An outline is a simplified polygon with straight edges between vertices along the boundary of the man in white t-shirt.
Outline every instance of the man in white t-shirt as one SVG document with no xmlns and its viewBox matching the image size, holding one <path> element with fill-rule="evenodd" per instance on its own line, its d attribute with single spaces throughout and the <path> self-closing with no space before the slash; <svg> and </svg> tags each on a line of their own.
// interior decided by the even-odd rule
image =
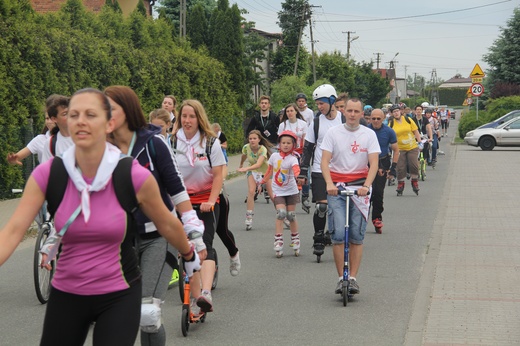
<svg viewBox="0 0 520 346">
<path fill-rule="evenodd" d="M 346 106 L 346 124 L 330 128 L 325 135 L 321 145 L 322 152 L 321 167 L 323 178 L 326 183 L 327 197 L 329 208 L 329 230 L 333 247 L 333 254 L 339 278 L 335 292 L 341 294 L 343 285 L 344 251 L 346 215 L 346 198 L 350 198 L 352 202 L 349 206 L 349 234 L 348 238 L 350 251 L 349 260 L 350 267 L 349 288 L 350 294 L 356 294 L 360 292 L 356 279 L 362 257 L 363 243 L 367 222 L 370 204 L 369 192 L 378 170 L 378 158 L 381 151 L 377 137 L 374 131 L 360 124 L 360 120 L 363 116 L 363 103 L 358 99 L 349 99 Z M 357 196 L 348 197 L 338 194 L 348 186 L 357 191 Z"/>
<path fill-rule="evenodd" d="M 312 202 L 316 203 L 316 208 L 313 216 L 314 232 L 314 237 L 313 252 L 319 259 L 324 252 L 325 242 L 325 232 L 327 208 L 328 208 L 327 201 L 326 185 L 322 175 L 320 165 L 322 153 L 321 144 L 328 129 L 334 126 L 343 124 L 343 116 L 334 106 L 337 96 L 335 88 L 329 84 L 325 84 L 316 88 L 313 93 L 313 98 L 320 112 L 310 123 L 305 139 L 304 150 L 302 155 L 300 175 L 298 177 L 302 185 L 306 182 L 310 165 L 311 159 L 313 160 L 311 178 Z M 316 126 L 318 125 L 317 137 L 315 133 Z M 313 124 L 318 121 L 317 125 Z"/>
<path fill-rule="evenodd" d="M 48 97 L 46 103 L 46 110 L 51 120 L 56 123 L 56 127 L 52 132 L 45 145 L 43 151 L 41 163 L 45 162 L 51 159 L 52 157 L 63 154 L 73 143 L 68 131 L 67 120 L 68 107 L 70 98 L 62 95 L 57 95 L 55 94 Z"/>
<path fill-rule="evenodd" d="M 305 94 L 303 93 L 298 93 L 296 96 L 295 100 L 299 111 L 308 125 L 310 124 L 314 117 L 314 112 L 310 109 L 308 108 L 307 103 L 307 98 Z"/>
</svg>

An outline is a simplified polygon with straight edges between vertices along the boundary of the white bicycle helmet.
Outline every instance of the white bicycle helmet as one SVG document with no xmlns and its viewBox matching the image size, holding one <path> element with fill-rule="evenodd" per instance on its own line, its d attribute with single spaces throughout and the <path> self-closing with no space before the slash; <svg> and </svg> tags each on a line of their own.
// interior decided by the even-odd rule
<svg viewBox="0 0 520 346">
<path fill-rule="evenodd" d="M 322 98 L 330 99 L 332 96 L 334 99 L 333 104 L 336 98 L 337 100 L 337 94 L 335 89 L 332 85 L 328 84 L 324 84 L 319 86 L 313 91 L 313 99 L 316 100 Z"/>
<path fill-rule="evenodd" d="M 427 108 L 430 106 L 428 102 L 424 102 L 420 105 L 424 108 L 422 109 Z"/>
</svg>

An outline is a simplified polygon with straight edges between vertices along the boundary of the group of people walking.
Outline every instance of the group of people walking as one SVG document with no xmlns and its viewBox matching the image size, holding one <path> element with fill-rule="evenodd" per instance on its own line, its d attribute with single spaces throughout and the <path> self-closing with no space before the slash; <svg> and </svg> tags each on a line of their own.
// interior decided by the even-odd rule
<svg viewBox="0 0 520 346">
<path fill-rule="evenodd" d="M 142 345 L 166 345 L 166 336 L 161 320 L 161 309 L 174 266 L 167 258 L 176 258 L 178 253 L 192 285 L 193 309 L 199 309 L 202 313 L 212 311 L 211 285 L 215 271 L 215 253 L 212 246 L 215 233 L 222 239 L 230 255 L 230 275 L 238 275 L 241 265 L 237 246 L 228 226 L 229 203 L 223 190 L 225 158 L 218 135 L 214 132 L 202 104 L 196 100 L 184 100 L 176 112 L 175 98 L 171 95 L 164 97 L 163 108 L 151 112 L 149 122 L 145 117 L 138 98 L 133 90 L 124 86 L 109 86 L 105 90 L 85 89 L 77 91 L 71 98 L 59 95 L 49 96 L 46 106 L 46 114 L 55 125 L 48 123 L 48 129 L 17 153 L 9 154 L 7 160 L 14 165 L 32 153 L 38 155 L 41 164 L 34 170 L 28 181 L 18 208 L 0 234 L 0 264 L 6 261 L 20 241 L 52 189 L 58 184 L 55 167 L 63 165 L 69 178 L 54 217 L 56 230 L 42 248 L 43 258 L 42 267 L 59 250 L 59 259 L 47 307 L 41 344 L 83 345 L 91 324 L 95 322 L 93 336 L 95 345 L 133 345 L 140 328 Z M 134 203 L 127 209 L 120 197 L 121 189 L 133 191 Z M 130 164 L 124 164 L 126 157 L 135 158 Z"/>
<path fill-rule="evenodd" d="M 178 250 L 191 284 L 192 310 L 199 314 L 213 311 L 211 288 L 216 267 L 213 241 L 216 233 L 223 242 L 230 256 L 230 272 L 234 277 L 240 273 L 241 263 L 235 237 L 228 227 L 229 201 L 224 188 L 227 171 L 227 140 L 218 124 L 211 124 L 202 103 L 196 100 L 183 100 L 179 106 L 173 94 L 165 96 L 160 109 L 152 110 L 146 120 L 138 97 L 132 89 L 124 86 L 109 86 L 105 90 L 81 89 L 71 97 L 51 94 L 46 103 L 46 128 L 27 147 L 6 157 L 9 163 L 16 164 L 31 154 L 37 154 L 40 162 L 29 179 L 19 206 L 7 224 L 0 232 L 0 265 L 10 256 L 56 183 L 56 166 L 63 165 L 69 178 L 54 217 L 56 229 L 42 249 L 44 262 L 52 258 L 59 248 L 59 261 L 47 307 L 41 344 L 83 344 L 90 326 L 94 321 L 94 344 L 133 345 L 140 328 L 142 345 L 166 345 L 166 335 L 161 320 L 161 309 L 174 268 Z M 386 119 L 384 110 L 376 109 L 344 93 L 338 94 L 332 85 L 324 84 L 314 90 L 312 98 L 317 108 L 316 115 L 308 106 L 307 95 L 300 93 L 278 114 L 271 111 L 269 96 L 260 97 L 259 109 L 248 125 L 238 171 L 246 174 L 247 188 L 245 228 L 252 231 L 256 194 L 264 188 L 275 209 L 273 251 L 281 258 L 284 250 L 284 226 L 290 230 L 290 248 L 298 256 L 301 246 L 296 211 L 298 203 L 309 214 L 313 202 L 313 253 L 321 257 L 327 244 L 331 244 L 337 275 L 335 293 L 342 293 L 346 213 L 346 198 L 352 199 L 349 209 L 350 294 L 358 294 L 360 290 L 357 278 L 361 262 L 365 232 L 370 215 L 375 231 L 382 234 L 384 189 L 387 181 L 397 177 L 397 193 L 404 191 L 406 175 L 410 175 L 413 190 L 418 193 L 418 154 L 422 143 L 434 143 L 434 126 L 420 105 L 415 108 L 416 115 L 412 121 L 404 114 L 402 105 L 390 107 L 391 119 Z M 118 185 L 130 190 L 135 198 L 130 208 L 120 202 Z M 338 192 L 345 189 L 356 189 L 356 195 L 348 198 Z M 71 316 L 61 323 L 54 323 L 61 316 Z M 130 164 L 123 164 L 128 156 L 134 159 Z M 120 179 L 125 169 L 128 179 Z"/>
</svg>

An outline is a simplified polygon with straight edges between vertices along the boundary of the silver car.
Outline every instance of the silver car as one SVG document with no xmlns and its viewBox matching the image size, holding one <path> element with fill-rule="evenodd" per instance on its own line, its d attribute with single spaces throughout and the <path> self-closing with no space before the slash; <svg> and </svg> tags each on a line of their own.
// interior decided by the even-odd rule
<svg viewBox="0 0 520 346">
<path fill-rule="evenodd" d="M 517 117 L 493 128 L 482 128 L 476 129 L 467 133 L 464 140 L 468 145 L 477 146 L 486 151 L 491 150 L 496 146 L 520 146 L 520 117 Z"/>
</svg>

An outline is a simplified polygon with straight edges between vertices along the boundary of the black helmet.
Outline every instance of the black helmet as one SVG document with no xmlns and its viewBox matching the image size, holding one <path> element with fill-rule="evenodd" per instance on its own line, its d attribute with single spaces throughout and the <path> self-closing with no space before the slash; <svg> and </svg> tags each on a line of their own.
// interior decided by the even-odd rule
<svg viewBox="0 0 520 346">
<path fill-rule="evenodd" d="M 390 112 L 394 112 L 392 111 L 396 110 L 400 109 L 400 106 L 397 104 L 392 104 L 394 105 L 390 106 Z"/>
<path fill-rule="evenodd" d="M 428 113 L 433 114 L 433 109 L 432 108 L 428 108 L 425 110 L 425 114 Z"/>
<path fill-rule="evenodd" d="M 307 98 L 305 94 L 303 93 L 298 93 L 296 96 L 295 101 L 296 101 L 303 98 L 304 99 L 307 101 Z"/>
</svg>

